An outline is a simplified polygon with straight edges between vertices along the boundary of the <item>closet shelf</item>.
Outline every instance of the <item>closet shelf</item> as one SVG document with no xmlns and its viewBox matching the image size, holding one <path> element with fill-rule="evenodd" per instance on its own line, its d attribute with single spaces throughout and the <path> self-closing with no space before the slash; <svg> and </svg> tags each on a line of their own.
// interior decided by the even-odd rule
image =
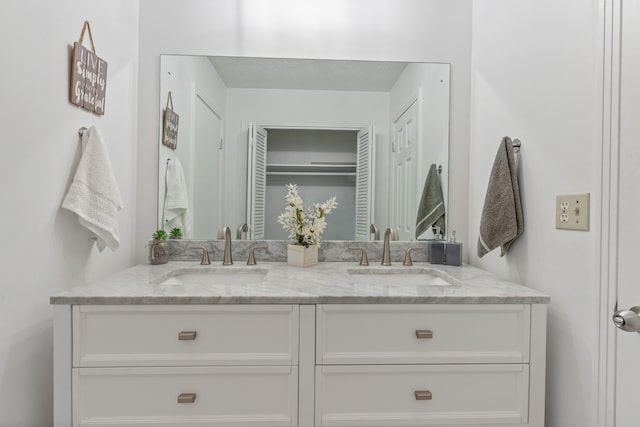
<svg viewBox="0 0 640 427">
<path fill-rule="evenodd" d="M 356 172 L 356 163 L 323 163 L 321 164 L 317 163 L 315 164 L 267 164 L 266 169 L 267 175 L 297 175 L 320 176 L 355 176 Z"/>
<path fill-rule="evenodd" d="M 356 172 L 316 172 L 294 171 L 288 172 L 267 172 L 266 174 L 269 176 L 279 175 L 288 176 L 298 175 L 299 176 L 356 176 Z"/>
</svg>

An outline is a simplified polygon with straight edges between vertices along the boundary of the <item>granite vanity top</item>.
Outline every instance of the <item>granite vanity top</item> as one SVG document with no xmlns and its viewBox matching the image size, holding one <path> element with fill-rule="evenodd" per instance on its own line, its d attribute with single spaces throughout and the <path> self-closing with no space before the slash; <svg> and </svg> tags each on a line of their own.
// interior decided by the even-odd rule
<svg viewBox="0 0 640 427">
<path fill-rule="evenodd" d="M 405 267 L 399 262 L 390 267 L 375 265 L 362 267 L 350 262 L 322 262 L 312 267 L 302 268 L 289 266 L 283 262 L 264 262 L 254 266 L 239 264 L 228 266 L 217 265 L 203 266 L 193 262 L 171 262 L 161 265 L 137 265 L 114 274 L 98 282 L 73 288 L 50 297 L 50 304 L 97 304 L 106 305 L 129 304 L 256 304 L 377 303 L 415 304 L 420 303 L 472 303 L 495 304 L 549 303 L 549 296 L 516 283 L 498 279 L 490 273 L 468 265 L 459 267 L 435 265 L 424 262 L 416 263 L 411 267 Z M 241 284 L 171 284 L 170 278 L 176 274 L 193 272 L 210 273 L 237 273 L 248 272 L 263 273 L 263 277 Z M 430 285 L 398 283 L 394 284 L 355 283 L 353 274 L 355 272 L 387 274 L 396 272 L 422 274 L 427 273 L 447 281 L 449 285 Z"/>
</svg>

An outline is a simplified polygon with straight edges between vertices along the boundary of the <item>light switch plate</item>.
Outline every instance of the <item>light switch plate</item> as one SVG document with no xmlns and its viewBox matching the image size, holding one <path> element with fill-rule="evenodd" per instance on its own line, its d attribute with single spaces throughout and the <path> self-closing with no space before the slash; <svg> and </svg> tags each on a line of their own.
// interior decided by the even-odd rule
<svg viewBox="0 0 640 427">
<path fill-rule="evenodd" d="M 589 231 L 590 203 L 590 193 L 583 193 L 581 194 L 558 195 L 556 199 L 556 228 L 560 229 Z"/>
</svg>

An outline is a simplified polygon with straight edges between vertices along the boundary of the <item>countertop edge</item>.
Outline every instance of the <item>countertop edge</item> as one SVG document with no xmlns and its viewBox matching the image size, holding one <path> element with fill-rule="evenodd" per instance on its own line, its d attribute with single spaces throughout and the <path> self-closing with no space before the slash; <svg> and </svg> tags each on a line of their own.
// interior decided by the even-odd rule
<svg viewBox="0 0 640 427">
<path fill-rule="evenodd" d="M 547 296 L 497 297 L 443 297 L 439 296 L 427 297 L 402 297 L 382 296 L 378 297 L 348 296 L 339 297 L 325 296 L 293 297 L 215 297 L 208 296 L 204 297 L 191 296 L 143 297 L 119 297 L 115 296 L 93 297 L 75 297 L 55 296 L 50 298 L 50 304 L 55 305 L 200 305 L 223 304 L 297 304 L 301 305 L 308 304 L 549 304 L 551 298 Z"/>
</svg>

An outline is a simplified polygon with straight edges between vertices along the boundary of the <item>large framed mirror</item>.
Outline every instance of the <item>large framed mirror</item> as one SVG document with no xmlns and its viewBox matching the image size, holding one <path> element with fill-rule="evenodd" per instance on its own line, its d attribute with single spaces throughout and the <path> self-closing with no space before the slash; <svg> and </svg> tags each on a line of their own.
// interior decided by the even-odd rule
<svg viewBox="0 0 640 427">
<path fill-rule="evenodd" d="M 324 240 L 368 240 L 377 238 L 375 231 L 391 226 L 396 227 L 400 239 L 432 238 L 434 233 L 445 234 L 448 185 L 450 64 L 298 59 L 161 55 L 160 124 L 170 92 L 172 102 L 169 108 L 179 116 L 176 148 L 164 145 L 159 131 L 158 228 L 180 228 L 188 239 L 216 239 L 220 226 L 230 226 L 237 238 L 286 240 L 288 235 L 277 222 L 277 215 L 285 209 L 286 183 L 297 184 L 305 204 L 323 201 L 335 195 L 339 206 L 327 219 Z M 429 172 L 435 170 L 445 218 L 419 236 L 415 235 L 418 212 Z M 429 210 L 437 202 L 430 200 Z"/>
</svg>

